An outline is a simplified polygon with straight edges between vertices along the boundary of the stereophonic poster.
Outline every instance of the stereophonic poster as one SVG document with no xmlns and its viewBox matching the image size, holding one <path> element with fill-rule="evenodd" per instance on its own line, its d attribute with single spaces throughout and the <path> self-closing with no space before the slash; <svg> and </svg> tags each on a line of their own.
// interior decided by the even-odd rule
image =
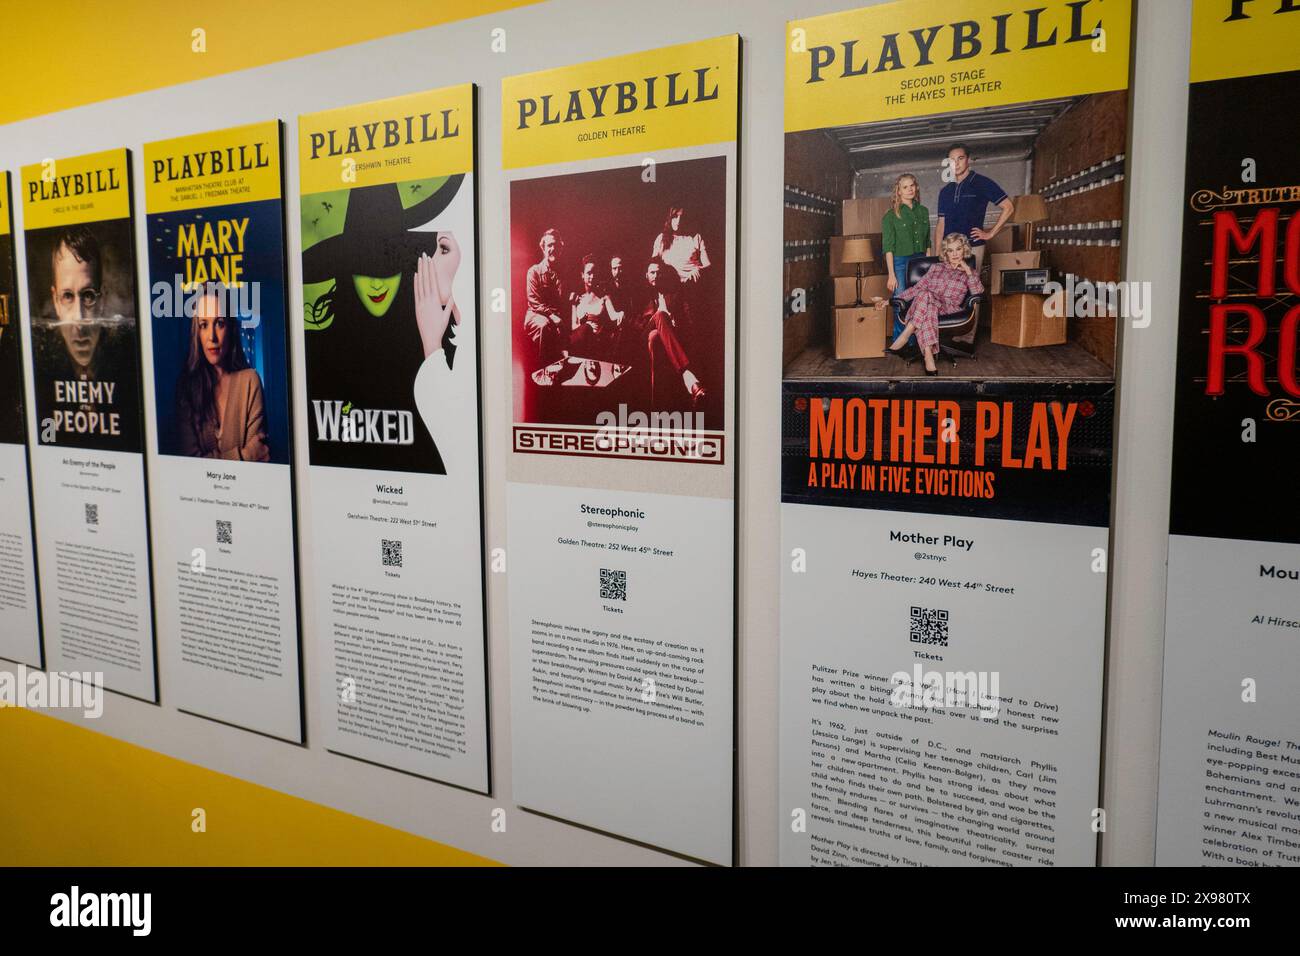
<svg viewBox="0 0 1300 956">
<path fill-rule="evenodd" d="M 1293 124 L 1277 122 L 1300 108 L 1300 13 L 1290 15 L 1277 4 L 1196 0 L 1193 17 L 1175 407 L 1156 860 L 1159 865 L 1300 865 L 1300 584 L 1300 519 L 1293 493 L 1300 420 L 1297 331 L 1300 321 L 1300 184 Z"/>
<path fill-rule="evenodd" d="M 509 301 L 513 419 L 507 471 L 514 796 L 521 806 L 702 860 L 732 863 L 736 320 L 735 293 L 739 37 L 730 36 L 504 79 L 502 89 L 503 161 L 508 183 Z"/>
<path fill-rule="evenodd" d="M 17 297 L 13 231 L 8 172 L 0 172 L 0 658 L 40 667 L 42 658 L 36 590 L 29 474 L 21 330 Z"/>
<path fill-rule="evenodd" d="M 294 742 L 303 741 L 286 304 L 280 122 L 272 121 L 144 145 L 144 169 L 151 317 L 145 350 L 146 366 L 152 370 L 151 433 L 155 458 L 151 484 L 157 622 L 170 699 L 179 709 Z"/>
<path fill-rule="evenodd" d="M 29 378 L 35 413 L 31 449 L 33 497 L 46 666 L 51 669 L 102 673 L 105 688 L 150 701 L 157 699 L 148 514 L 141 400 L 141 371 L 129 151 L 120 149 L 28 165 L 21 170 L 32 369 Z"/>
<path fill-rule="evenodd" d="M 782 439 L 781 764 L 781 862 L 805 865 L 1094 864 L 1096 848 L 1117 330 L 1126 309 L 1142 305 L 1120 281 L 1131 8 L 1125 0 L 1044 3 L 1027 10 L 988 0 L 963 3 L 910 0 L 789 23 L 787 41 Z"/>
<path fill-rule="evenodd" d="M 303 563 L 318 621 L 314 637 L 326 747 L 333 751 L 479 791 L 488 790 L 482 517 L 480 479 L 478 317 L 476 283 L 475 90 L 468 84 L 299 117 L 304 315 L 298 325 L 306 364 L 306 403 L 313 552 Z"/>
</svg>

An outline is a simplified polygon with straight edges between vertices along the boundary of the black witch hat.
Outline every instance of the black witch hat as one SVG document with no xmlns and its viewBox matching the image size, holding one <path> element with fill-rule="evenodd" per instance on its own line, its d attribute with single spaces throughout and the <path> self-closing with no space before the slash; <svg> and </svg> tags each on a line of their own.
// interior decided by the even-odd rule
<svg viewBox="0 0 1300 956">
<path fill-rule="evenodd" d="M 396 183 L 353 188 L 348 195 L 343 232 L 318 242 L 303 252 L 303 282 L 308 283 L 324 282 L 345 275 L 386 277 L 414 270 L 419 253 L 426 250 L 433 237 L 432 233 L 410 231 L 429 222 L 447 208 L 463 183 L 464 173 L 451 176 L 427 198 L 408 208 L 403 208 Z"/>
</svg>

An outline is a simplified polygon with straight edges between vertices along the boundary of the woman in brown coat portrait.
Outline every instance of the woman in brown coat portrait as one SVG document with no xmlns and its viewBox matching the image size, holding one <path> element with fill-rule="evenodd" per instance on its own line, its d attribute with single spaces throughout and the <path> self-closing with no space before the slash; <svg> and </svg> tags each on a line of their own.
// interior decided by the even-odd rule
<svg viewBox="0 0 1300 956">
<path fill-rule="evenodd" d="M 189 354 L 177 387 L 178 422 L 182 453 L 188 456 L 230 460 L 269 461 L 270 452 L 267 440 L 262 382 L 256 370 L 250 367 L 240 342 L 238 321 L 225 317 L 220 296 L 204 295 L 197 303 L 192 320 Z"/>
</svg>

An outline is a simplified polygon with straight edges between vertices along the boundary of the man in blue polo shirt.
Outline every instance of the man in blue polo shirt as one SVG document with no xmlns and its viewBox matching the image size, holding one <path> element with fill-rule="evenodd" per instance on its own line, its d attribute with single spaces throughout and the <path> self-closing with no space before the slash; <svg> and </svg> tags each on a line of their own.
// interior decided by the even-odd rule
<svg viewBox="0 0 1300 956">
<path fill-rule="evenodd" d="M 944 235 L 956 232 L 969 238 L 976 261 L 976 274 L 982 273 L 985 254 L 985 242 L 997 236 L 1014 213 L 1014 204 L 1005 191 L 993 180 L 971 169 L 969 151 L 965 144 L 957 143 L 950 147 L 946 155 L 952 181 L 948 182 L 939 193 L 934 248 L 941 249 Z M 1000 216 L 990 230 L 984 229 L 985 214 L 990 204 L 1000 206 Z M 974 326 L 969 334 L 955 341 L 973 342 L 976 330 Z"/>
</svg>

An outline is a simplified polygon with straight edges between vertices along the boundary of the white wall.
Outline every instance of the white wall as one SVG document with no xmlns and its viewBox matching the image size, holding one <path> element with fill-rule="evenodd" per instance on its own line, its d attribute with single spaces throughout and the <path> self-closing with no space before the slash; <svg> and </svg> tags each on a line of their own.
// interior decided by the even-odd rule
<svg viewBox="0 0 1300 956">
<path fill-rule="evenodd" d="M 743 3 L 660 0 L 651 7 L 626 0 L 555 0 L 541 5 L 426 30 L 0 127 L 0 166 L 12 171 L 37 160 L 127 145 L 138 152 L 142 142 L 276 117 L 287 123 L 286 168 L 291 316 L 301 314 L 295 117 L 301 113 L 467 81 L 480 84 L 480 302 L 505 281 L 505 198 L 500 175 L 500 79 L 507 75 L 735 32 L 745 39 L 741 154 L 740 313 L 740 582 L 738 842 L 742 864 L 775 865 L 777 829 L 789 815 L 776 804 L 777 745 L 779 417 L 782 221 L 782 84 L 785 20 L 864 5 L 860 2 L 749 0 Z M 1126 333 L 1122 369 L 1107 718 L 1104 861 L 1118 865 L 1152 862 L 1164 596 L 1171 408 L 1190 0 L 1149 0 L 1138 13 L 1126 276 L 1154 282 L 1156 307 L 1151 327 Z M 326 754 L 317 746 L 303 750 L 176 712 L 168 697 L 168 674 L 161 672 L 162 708 L 111 695 L 103 717 L 87 726 L 155 750 L 513 864 L 678 864 L 663 854 L 512 809 L 506 587 L 503 577 L 490 574 L 488 619 L 493 796 L 483 797 Z M 505 456 L 510 406 L 507 329 L 501 316 L 483 313 L 487 546 L 505 546 Z M 139 271 L 145 288 L 143 197 L 137 176 Z M 317 686 L 311 639 L 304 647 L 306 688 Z M 319 740 L 320 718 L 308 694 L 308 740 Z M 507 833 L 491 832 L 491 810 L 508 807 Z M 507 53 L 490 52 L 490 29 L 507 30 Z M 19 242 L 19 287 L 26 298 L 25 267 Z M 302 547 L 312 549 L 311 527 L 302 523 Z M 301 433 L 297 459 L 307 461 Z"/>
</svg>

